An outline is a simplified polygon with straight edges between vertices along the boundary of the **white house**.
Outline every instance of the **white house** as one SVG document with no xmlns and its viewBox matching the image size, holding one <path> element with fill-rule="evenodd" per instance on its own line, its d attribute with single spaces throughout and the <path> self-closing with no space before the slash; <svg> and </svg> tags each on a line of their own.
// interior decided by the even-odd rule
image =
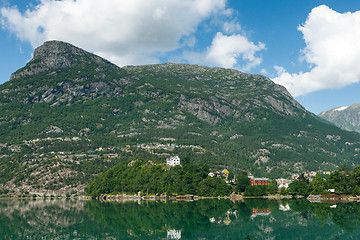
<svg viewBox="0 0 360 240">
<path fill-rule="evenodd" d="M 174 239 L 176 240 L 181 239 L 181 235 L 182 231 L 180 230 L 170 229 L 172 230 L 168 230 L 167 233 L 167 239 Z"/>
<path fill-rule="evenodd" d="M 283 178 L 279 179 L 276 179 L 279 190 L 280 189 L 284 187 L 287 191 L 289 185 L 291 181 L 287 180 L 289 179 L 284 179 Z"/>
<path fill-rule="evenodd" d="M 291 210 L 291 209 L 288 203 L 287 202 L 285 206 L 281 204 L 279 206 L 279 210 L 283 211 L 287 211 Z"/>
<path fill-rule="evenodd" d="M 171 157 L 166 159 L 166 164 L 170 166 L 174 166 L 179 165 L 181 164 L 180 159 L 178 156 L 171 156 Z"/>
<path fill-rule="evenodd" d="M 285 184 L 279 184 L 278 187 L 280 189 L 284 187 L 286 191 L 288 189 L 289 185 L 288 183 L 283 183 Z"/>
</svg>

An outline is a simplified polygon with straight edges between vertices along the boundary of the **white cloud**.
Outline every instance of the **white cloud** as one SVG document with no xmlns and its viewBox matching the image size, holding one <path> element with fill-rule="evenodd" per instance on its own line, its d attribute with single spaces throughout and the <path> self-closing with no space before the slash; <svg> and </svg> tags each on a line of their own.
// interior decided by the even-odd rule
<svg viewBox="0 0 360 240">
<path fill-rule="evenodd" d="M 241 25 L 237 22 L 233 20 L 233 21 L 228 22 L 227 20 L 223 25 L 223 28 L 224 32 L 229 34 L 234 33 L 240 32 L 241 30 Z"/>
<path fill-rule="evenodd" d="M 285 68 L 281 66 L 274 66 L 275 71 L 276 69 L 277 75 L 280 75 L 286 72 Z"/>
<path fill-rule="evenodd" d="M 255 55 L 257 52 L 266 49 L 264 43 L 259 42 L 257 45 L 247 39 L 246 37 L 239 34 L 225 35 L 219 31 L 214 37 L 211 45 L 205 50 L 203 52 L 185 51 L 182 58 L 191 63 L 196 64 L 202 64 L 227 68 L 235 68 L 242 71 L 248 71 L 253 68 L 257 66 L 262 63 L 262 58 Z"/>
<path fill-rule="evenodd" d="M 288 89 L 293 96 L 300 96 L 317 90 L 339 88 L 355 83 L 360 82 L 360 11 L 352 13 L 339 13 L 324 5 L 322 5 L 313 9 L 309 15 L 304 25 L 297 29 L 302 32 L 307 47 L 302 51 L 306 62 L 312 67 L 308 72 L 292 73 L 288 73 L 284 69 L 277 66 L 278 76 L 272 80 L 283 85 Z"/>
<path fill-rule="evenodd" d="M 1 7 L 1 19 L 2 27 L 10 31 L 23 41 L 28 41 L 35 47 L 41 44 L 46 40 L 56 39 L 66 41 L 93 52 L 111 60 L 120 65 L 129 64 L 154 63 L 159 61 L 156 55 L 161 53 L 173 51 L 185 45 L 190 45 L 196 42 L 192 35 L 196 33 L 198 25 L 213 15 L 229 11 L 226 7 L 226 0 L 132 0 L 105 0 L 101 1 L 95 0 L 64 0 L 60 1 L 50 0 L 41 0 L 38 5 L 22 13 L 16 7 Z"/>
<path fill-rule="evenodd" d="M 208 62 L 218 66 L 229 68 L 235 67 L 239 68 L 243 71 L 247 71 L 261 63 L 262 58 L 254 56 L 259 51 L 265 49 L 265 44 L 259 42 L 257 45 L 249 41 L 246 37 L 239 34 L 235 34 L 228 36 L 221 34 L 223 33 L 218 32 L 212 41 L 212 45 L 208 48 L 206 52 L 205 57 Z M 241 58 L 245 64 L 238 66 L 242 63 L 238 60 Z"/>
<path fill-rule="evenodd" d="M 266 75 L 268 75 L 268 71 L 267 70 L 263 68 L 263 69 L 260 70 L 261 74 Z"/>
</svg>

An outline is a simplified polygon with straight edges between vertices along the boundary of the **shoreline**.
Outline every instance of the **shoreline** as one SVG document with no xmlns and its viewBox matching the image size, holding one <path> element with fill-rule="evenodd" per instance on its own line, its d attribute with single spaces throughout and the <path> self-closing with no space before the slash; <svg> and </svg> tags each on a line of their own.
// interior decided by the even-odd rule
<svg viewBox="0 0 360 240">
<path fill-rule="evenodd" d="M 337 194 L 323 195 L 309 195 L 308 197 L 287 195 L 279 195 L 257 196 L 243 196 L 243 194 L 232 194 L 228 196 L 206 197 L 187 194 L 185 195 L 177 195 L 173 196 L 161 195 L 148 195 L 144 196 L 134 195 L 121 194 L 113 195 L 104 194 L 99 196 L 98 198 L 92 198 L 91 196 L 81 195 L 77 195 L 67 196 L 63 195 L 59 196 L 28 196 L 8 195 L 0 196 L 1 200 L 51 200 L 59 199 L 67 200 L 98 200 L 102 202 L 113 202 L 140 201 L 180 201 L 189 202 L 207 199 L 228 199 L 232 201 L 243 201 L 246 199 L 266 199 L 271 200 L 294 199 L 305 199 L 312 203 L 327 203 L 332 204 L 339 203 L 360 202 L 360 196 L 336 195 Z"/>
<path fill-rule="evenodd" d="M 142 200 L 161 201 L 195 201 L 205 199 L 225 199 L 236 200 L 240 200 L 244 199 L 242 195 L 233 194 L 229 196 L 225 196 L 221 197 L 222 196 L 214 197 L 208 197 L 192 195 L 188 194 L 184 195 L 169 196 L 165 195 L 149 195 L 145 196 L 133 195 L 120 194 L 116 195 L 111 195 L 103 194 L 105 195 L 100 195 L 97 199 L 101 201 L 138 201 Z"/>
<path fill-rule="evenodd" d="M 194 201 L 206 199 L 228 199 L 232 201 L 242 201 L 245 199 L 274 199 L 278 200 L 283 199 L 290 199 L 294 198 L 290 195 L 280 195 L 258 196 L 244 196 L 241 194 L 232 194 L 228 196 L 207 197 L 203 196 L 189 195 L 190 194 L 184 195 L 171 196 L 161 195 L 151 195 L 145 196 L 131 195 L 121 194 L 115 195 L 111 195 L 103 194 L 105 195 L 100 195 L 97 199 L 101 201 L 138 201 L 142 200 L 163 201 Z"/>
<path fill-rule="evenodd" d="M 330 194 L 328 195 L 309 195 L 307 198 L 308 201 L 312 203 L 341 203 L 356 202 L 360 202 L 360 196 L 354 196 L 356 197 L 346 195 L 342 195 Z"/>
<path fill-rule="evenodd" d="M 7 196 L 0 196 L 0 200 L 4 200 L 8 199 L 9 200 L 13 199 L 20 200 L 37 200 L 60 199 L 79 200 L 89 200 L 93 199 L 89 196 L 81 195 L 76 196 L 72 196 L 68 197 L 64 195 L 58 196 L 34 196 L 23 196 L 13 195 L 9 195 Z"/>
</svg>

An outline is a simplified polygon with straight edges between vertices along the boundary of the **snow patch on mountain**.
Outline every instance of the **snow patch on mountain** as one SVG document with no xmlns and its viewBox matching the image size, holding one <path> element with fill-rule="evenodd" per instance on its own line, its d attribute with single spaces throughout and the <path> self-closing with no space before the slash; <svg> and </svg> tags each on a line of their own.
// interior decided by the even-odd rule
<svg viewBox="0 0 360 240">
<path fill-rule="evenodd" d="M 339 107 L 334 109 L 334 111 L 342 111 L 348 108 L 347 106 L 342 106 L 344 107 Z"/>
</svg>

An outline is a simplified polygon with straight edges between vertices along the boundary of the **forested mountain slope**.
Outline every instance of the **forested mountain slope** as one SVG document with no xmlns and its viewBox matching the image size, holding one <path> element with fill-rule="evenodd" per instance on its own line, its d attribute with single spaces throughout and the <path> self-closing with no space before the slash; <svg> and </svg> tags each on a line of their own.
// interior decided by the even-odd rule
<svg viewBox="0 0 360 240">
<path fill-rule="evenodd" d="M 134 157 L 165 158 L 171 155 L 188 156 L 192 161 L 206 163 L 213 169 L 227 168 L 231 171 L 250 170 L 254 175 L 273 176 L 285 176 L 293 172 L 308 170 L 331 170 L 342 164 L 359 164 L 360 138 L 359 134 L 348 132 L 320 121 L 318 117 L 307 111 L 282 87 L 264 76 L 247 74 L 236 70 L 172 63 L 153 65 L 118 67 L 103 59 L 67 43 L 56 41 L 46 42 L 35 50 L 34 57 L 26 66 L 13 74 L 10 80 L 0 86 L 0 149 L 1 153 L 0 184 L 6 189 L 39 189 L 66 190 L 76 188 L 81 191 L 85 183 L 99 173 L 121 161 Z"/>
</svg>

